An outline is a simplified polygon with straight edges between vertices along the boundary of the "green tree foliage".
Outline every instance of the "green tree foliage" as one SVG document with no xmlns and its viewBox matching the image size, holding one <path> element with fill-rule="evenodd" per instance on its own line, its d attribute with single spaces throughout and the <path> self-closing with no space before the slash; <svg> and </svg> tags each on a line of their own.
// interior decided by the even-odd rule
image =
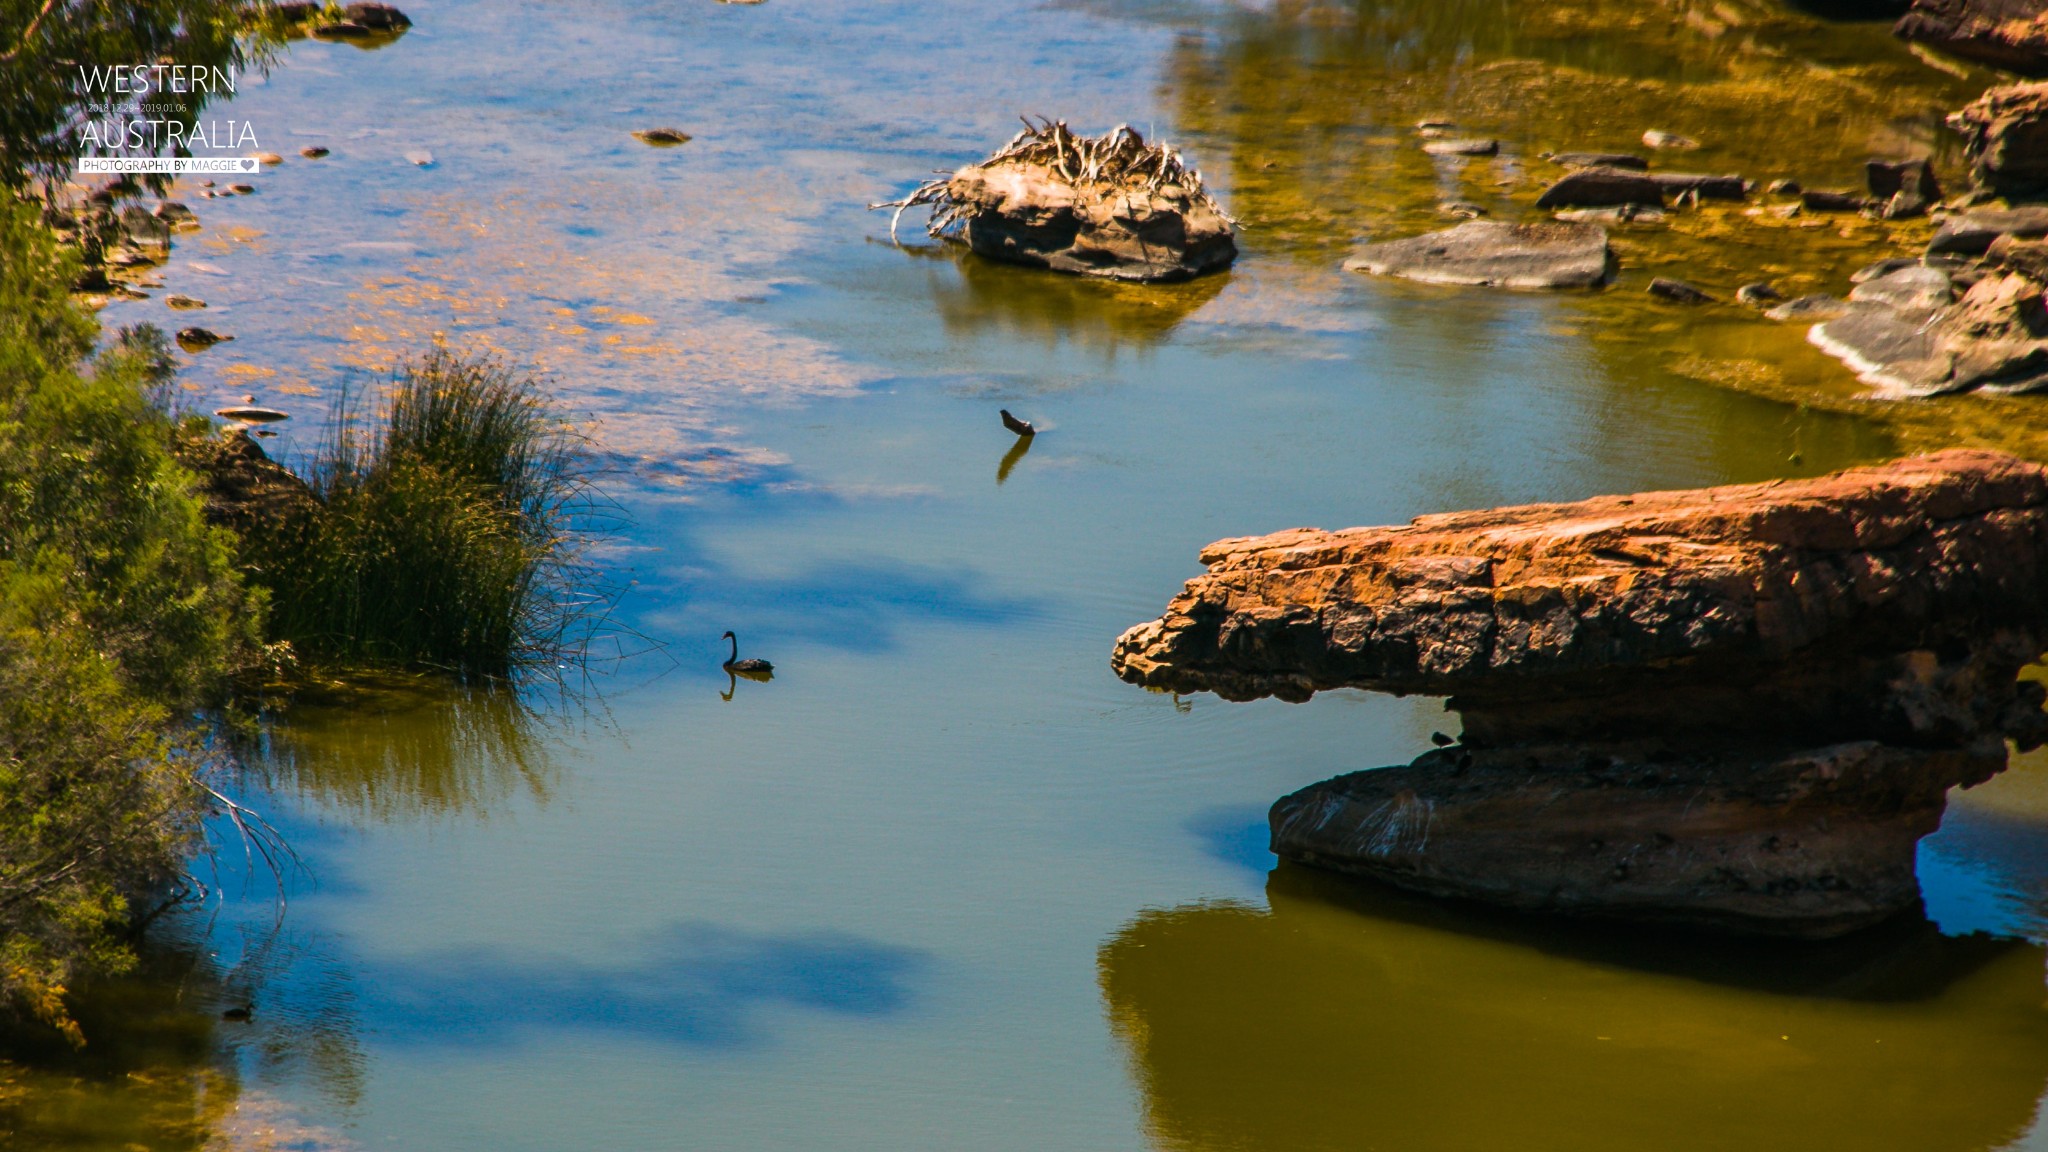
<svg viewBox="0 0 2048 1152">
<path fill-rule="evenodd" d="M 260 5 L 245 0 L 0 0 L 0 133 L 0 188 L 17 189 L 34 182 L 62 182 L 80 153 L 85 126 L 99 117 L 91 105 L 121 98 L 86 92 L 80 81 L 80 67 L 147 65 L 163 60 L 181 65 L 243 69 L 261 63 L 271 42 L 258 37 Z M 178 123 L 181 134 L 189 130 L 213 95 L 203 91 L 156 91 L 144 98 L 150 110 L 131 109 L 127 116 Z M 159 125 L 151 134 L 157 146 L 130 150 L 130 154 L 170 153 L 168 130 Z"/>
<path fill-rule="evenodd" d="M 229 537 L 206 525 L 189 476 L 169 456 L 170 420 L 148 397 L 164 383 L 168 362 L 160 332 L 124 333 L 105 353 L 89 359 L 96 326 L 66 294 L 77 268 L 20 203 L 0 201 L 0 991 L 49 1021 L 63 1024 L 62 990 L 81 974 L 121 967 L 130 955 L 118 931 L 178 875 L 197 842 L 205 797 L 198 783 L 194 715 L 258 647 L 263 605 L 243 587 L 232 565 Z"/>
</svg>

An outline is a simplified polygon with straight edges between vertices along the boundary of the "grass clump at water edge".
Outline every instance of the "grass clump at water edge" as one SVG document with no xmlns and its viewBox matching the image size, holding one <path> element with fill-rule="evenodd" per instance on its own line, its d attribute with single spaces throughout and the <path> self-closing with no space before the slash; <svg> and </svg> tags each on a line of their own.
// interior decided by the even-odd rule
<svg viewBox="0 0 2048 1152">
<path fill-rule="evenodd" d="M 439 346 L 396 371 L 381 413 L 366 424 L 345 392 L 305 478 L 315 502 L 307 524 L 273 538 L 245 538 L 252 573 L 272 594 L 271 634 L 321 664 L 438 668 L 468 675 L 501 676 L 579 651 L 595 603 L 583 554 L 593 501 L 584 442 L 558 412 L 539 381 L 491 356 L 459 353 Z"/>
</svg>

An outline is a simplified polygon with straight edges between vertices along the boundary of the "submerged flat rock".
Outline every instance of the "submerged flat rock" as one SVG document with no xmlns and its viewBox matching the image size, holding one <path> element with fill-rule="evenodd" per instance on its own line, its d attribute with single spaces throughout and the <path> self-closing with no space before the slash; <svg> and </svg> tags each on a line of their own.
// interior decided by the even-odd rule
<svg viewBox="0 0 2048 1152">
<path fill-rule="evenodd" d="M 1615 265 L 1605 230 L 1594 224 L 1569 222 L 1512 224 L 1477 220 L 1422 236 L 1367 245 L 1343 265 L 1348 270 L 1399 277 L 1432 283 L 1530 289 L 1599 288 L 1612 277 Z"/>
</svg>

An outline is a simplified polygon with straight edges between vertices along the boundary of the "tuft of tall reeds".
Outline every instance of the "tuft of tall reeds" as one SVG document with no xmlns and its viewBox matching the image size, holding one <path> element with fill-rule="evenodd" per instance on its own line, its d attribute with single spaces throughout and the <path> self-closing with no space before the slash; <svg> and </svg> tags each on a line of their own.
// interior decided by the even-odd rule
<svg viewBox="0 0 2048 1152">
<path fill-rule="evenodd" d="M 536 379 L 489 355 L 460 353 L 439 346 L 399 367 L 380 412 L 366 422 L 357 410 L 358 396 L 343 394 L 315 460 L 303 471 L 319 507 L 280 544 L 298 555 L 271 555 L 256 567 L 272 594 L 271 634 L 317 662 L 445 669 L 467 675 L 504 676 L 525 665 L 555 661 L 579 645 L 593 605 L 583 555 L 591 503 L 589 454 Z"/>
</svg>

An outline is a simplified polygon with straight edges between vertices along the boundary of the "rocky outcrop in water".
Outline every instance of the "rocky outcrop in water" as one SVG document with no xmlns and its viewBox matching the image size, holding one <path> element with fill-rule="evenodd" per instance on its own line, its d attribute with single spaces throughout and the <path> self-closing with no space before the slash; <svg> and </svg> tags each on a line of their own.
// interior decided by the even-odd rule
<svg viewBox="0 0 2048 1152">
<path fill-rule="evenodd" d="M 1122 125 L 1103 137 L 1076 136 L 1060 121 L 1033 124 L 987 159 L 921 186 L 903 200 L 870 207 L 903 210 L 916 205 L 932 205 L 928 229 L 933 236 L 962 241 L 980 256 L 1077 274 L 1132 281 L 1177 281 L 1229 266 L 1236 256 L 1233 222 L 1203 189 L 1199 173 L 1185 167 L 1174 149 L 1146 143 L 1134 129 Z"/>
<path fill-rule="evenodd" d="M 1978 389 L 2014 393 L 2048 389 L 2048 307 L 2044 307 L 2045 270 L 2034 255 L 2043 248 L 2008 233 L 1994 233 L 1979 262 L 1928 257 L 1924 262 L 1886 261 L 1866 271 L 1878 272 L 1853 288 L 1844 312 L 1812 327 L 1809 341 L 1848 364 L 1863 381 L 1893 395 L 1924 397 Z M 1950 221 L 1937 241 L 1954 229 L 1962 236 L 1969 216 Z"/>
<path fill-rule="evenodd" d="M 1981 186 L 1999 195 L 2015 198 L 2048 196 L 2048 82 L 1994 88 L 1948 118 L 1949 125 L 1964 136 L 1973 179 Z M 2039 28 L 2044 41 L 2044 51 L 2048 51 L 2048 9 L 2044 9 Z"/>
<path fill-rule="evenodd" d="M 1463 741 L 1400 768 L 1342 776 L 1282 799 L 1272 810 L 1273 849 L 1287 859 L 1376 877 L 1401 886 L 1531 909 L 1657 919 L 1790 935 L 1836 935 L 1916 907 L 1913 844 L 1938 825 L 1948 788 L 1980 782 L 2004 767 L 2007 737 L 2029 748 L 2048 738 L 2040 686 L 2016 678 L 2048 645 L 2048 471 L 2001 454 L 1956 451 L 1813 479 L 1421 517 L 1406 527 L 1306 530 L 1214 543 L 1201 553 L 1207 568 L 1156 619 L 1120 637 L 1111 663 L 1122 678 L 1159 689 L 1300 700 L 1333 687 L 1445 696 L 1464 719 Z"/>
<path fill-rule="evenodd" d="M 1915 0 L 1910 11 L 1894 26 L 1896 36 L 1933 46 L 1952 55 L 2023 74 L 2035 75 L 2048 74 L 2048 7 L 2039 0 Z"/>
</svg>

